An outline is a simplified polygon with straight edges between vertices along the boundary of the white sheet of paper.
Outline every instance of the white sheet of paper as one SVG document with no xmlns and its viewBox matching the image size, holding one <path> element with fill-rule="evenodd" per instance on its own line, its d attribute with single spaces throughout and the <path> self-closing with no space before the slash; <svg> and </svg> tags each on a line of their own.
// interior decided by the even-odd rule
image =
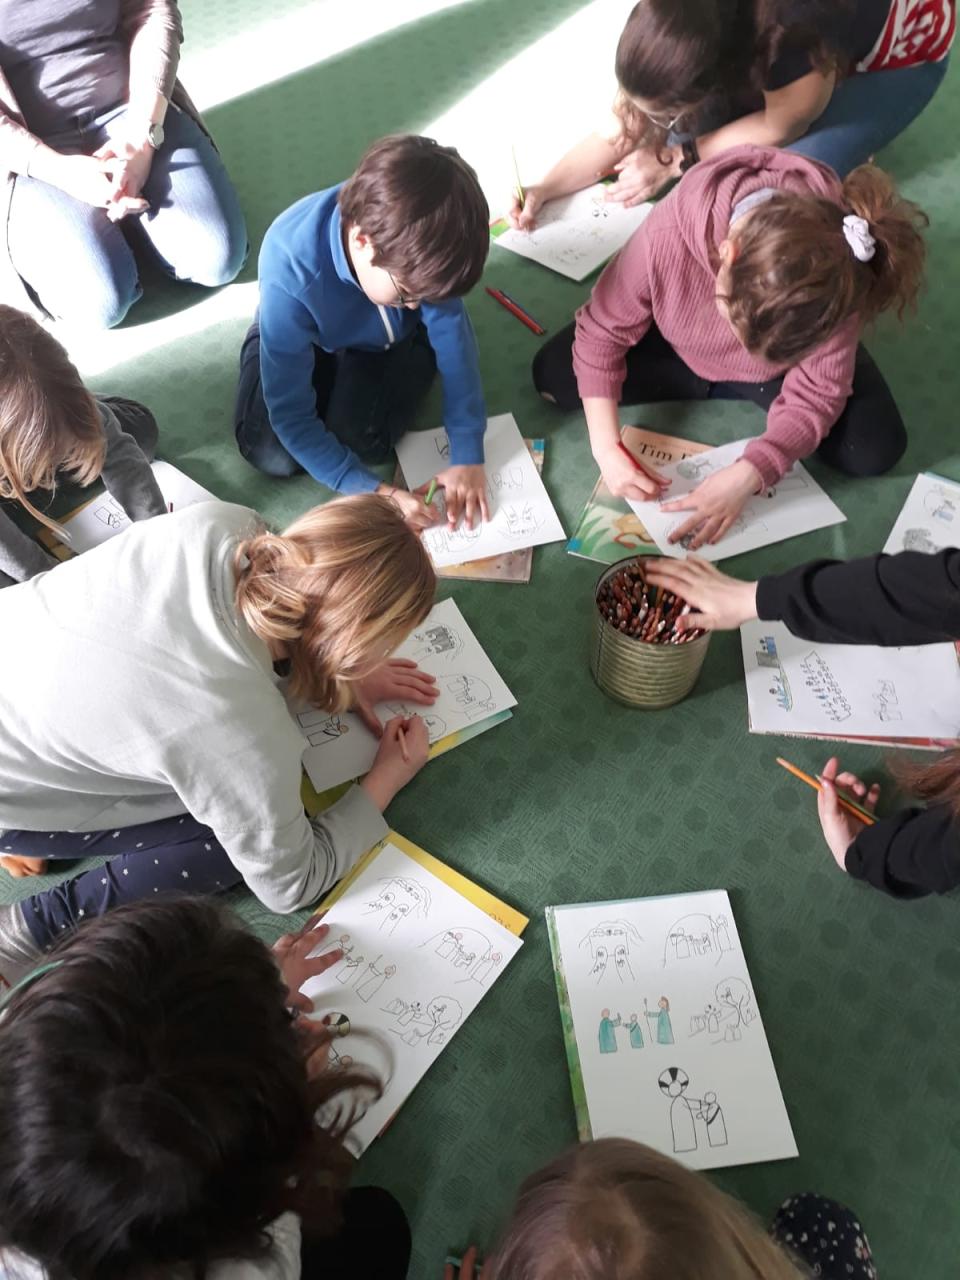
<svg viewBox="0 0 960 1280">
<path fill-rule="evenodd" d="M 846 517 L 800 463 L 796 463 L 777 485 L 749 499 L 731 528 L 718 544 L 701 546 L 695 554 L 707 560 L 715 561 L 844 521 Z M 661 475 L 674 481 L 663 501 L 671 501 L 692 492 L 701 482 L 740 459 L 749 440 L 739 440 L 658 468 Z M 693 514 L 685 511 L 664 512 L 659 501 L 640 502 L 628 500 L 630 506 L 649 532 L 659 549 L 666 555 L 684 559 L 688 553 L 686 539 L 674 544 L 668 542 L 669 535 Z"/>
<path fill-rule="evenodd" d="M 425 531 L 422 538 L 435 566 L 440 568 L 566 539 L 564 530 L 512 414 L 503 414 L 489 419 L 484 439 L 485 465 L 490 520 L 470 530 L 464 522 L 452 532 L 446 525 L 437 525 Z M 447 436 L 443 428 L 407 433 L 395 448 L 408 488 L 417 489 L 449 465 Z M 440 489 L 433 499 L 439 510 L 445 510 Z"/>
<path fill-rule="evenodd" d="M 921 473 L 916 479 L 882 551 L 892 553 L 910 550 L 933 554 L 947 547 L 957 547 L 960 542 L 960 484 L 930 473 Z"/>
<path fill-rule="evenodd" d="M 836 736 L 870 736 L 956 739 L 960 733 L 960 669 L 952 643 L 902 648 L 819 643 L 794 637 L 782 623 L 754 621 L 740 627 L 751 731 L 755 732 Z"/>
<path fill-rule="evenodd" d="M 594 1139 L 619 1136 L 642 1141 L 698 1170 L 797 1156 L 797 1149 L 726 891 L 712 891 L 616 902 L 558 906 L 552 910 Z"/>
<path fill-rule="evenodd" d="M 349 1019 L 350 1033 L 332 1042 L 332 1061 L 348 1056 L 357 1064 L 369 1066 L 387 1083 L 383 1096 L 368 1111 L 349 1136 L 348 1145 L 358 1155 L 374 1140 L 519 950 L 522 941 L 389 841 L 325 916 L 331 930 L 321 952 L 342 945 L 346 957 L 302 989 L 314 1000 L 318 1015 Z"/>
<path fill-rule="evenodd" d="M 604 200 L 609 186 L 599 183 L 589 188 L 548 202 L 538 216 L 537 225 L 532 231 L 507 230 L 494 238 L 494 244 L 537 262 L 575 281 L 581 281 L 612 257 L 630 238 L 654 207 L 649 202 L 629 209 L 618 203 Z"/>
<path fill-rule="evenodd" d="M 69 548 L 78 553 L 85 552 L 124 531 L 131 523 L 122 507 L 111 494 L 104 492 L 65 522 L 63 527 L 67 531 Z M 201 502 L 215 500 L 215 496 L 172 465 L 164 461 L 155 461 L 151 466 L 166 501 L 173 504 L 174 511 Z"/>
<path fill-rule="evenodd" d="M 424 670 L 438 678 L 439 697 L 431 707 L 397 701 L 378 704 L 376 711 L 383 723 L 396 715 L 421 714 L 426 722 L 431 743 L 515 705 L 516 701 L 468 626 L 455 602 L 450 598 L 435 606 L 425 620 L 391 656 L 412 659 Z M 303 757 L 304 766 L 316 790 L 321 791 L 367 773 L 377 752 L 377 741 L 355 713 L 333 715 L 316 709 L 301 710 L 296 717 L 308 744 Z"/>
</svg>

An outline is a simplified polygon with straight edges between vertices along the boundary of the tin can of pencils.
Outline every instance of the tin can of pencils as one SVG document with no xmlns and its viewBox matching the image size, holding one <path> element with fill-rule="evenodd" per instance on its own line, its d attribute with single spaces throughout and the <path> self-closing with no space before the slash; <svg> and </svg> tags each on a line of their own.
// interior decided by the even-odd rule
<svg viewBox="0 0 960 1280">
<path fill-rule="evenodd" d="M 622 580 L 624 571 L 638 567 L 638 557 L 628 557 L 608 567 L 597 581 L 594 594 L 594 627 L 591 642 L 590 667 L 595 681 L 601 690 L 616 701 L 631 707 L 651 710 L 662 709 L 678 703 L 691 692 L 700 673 L 710 640 L 710 632 L 705 632 L 690 640 L 685 632 L 682 642 L 664 642 L 662 632 L 650 636 L 650 627 L 633 628 L 633 635 L 607 616 L 605 600 L 609 599 L 609 583 Z"/>
</svg>

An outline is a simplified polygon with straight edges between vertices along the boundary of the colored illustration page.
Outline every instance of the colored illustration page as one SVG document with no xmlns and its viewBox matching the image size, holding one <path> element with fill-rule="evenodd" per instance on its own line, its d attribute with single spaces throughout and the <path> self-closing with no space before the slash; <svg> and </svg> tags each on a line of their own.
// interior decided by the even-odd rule
<svg viewBox="0 0 960 1280">
<path fill-rule="evenodd" d="M 538 471 L 511 413 L 489 418 L 484 439 L 485 466 L 490 519 L 469 530 L 464 520 L 454 531 L 442 522 L 424 531 L 423 540 L 437 569 L 562 540 L 566 536 Z M 443 427 L 426 431 L 409 432 L 395 448 L 408 488 L 415 489 L 429 482 L 449 464 L 449 444 Z M 439 513 L 445 513 L 442 490 L 437 490 L 433 500 Z"/>
<path fill-rule="evenodd" d="M 589 188 L 548 202 L 538 215 L 536 227 L 530 231 L 515 230 L 501 223 L 494 224 L 492 231 L 496 245 L 534 261 L 572 280 L 580 281 L 600 267 L 626 243 L 654 208 L 650 202 L 631 208 L 604 199 L 610 187 L 599 183 Z"/>
<path fill-rule="evenodd" d="M 956 739 L 960 730 L 960 671 L 954 646 L 950 643 L 899 648 L 862 645 L 823 644 L 797 638 L 781 623 L 754 621 L 740 627 L 751 731 L 759 733 L 796 734 L 831 738 L 858 737 Z"/>
<path fill-rule="evenodd" d="M 368 1066 L 386 1083 L 383 1096 L 372 1104 L 351 1133 L 347 1143 L 358 1156 L 378 1135 L 520 949 L 522 940 L 404 850 L 402 838 L 392 836 L 325 913 L 330 932 L 321 951 L 342 947 L 345 958 L 302 988 L 314 1001 L 318 1016 L 326 1017 L 340 1032 L 332 1044 L 331 1061 L 335 1067 Z"/>
<path fill-rule="evenodd" d="M 394 657 L 411 659 L 437 679 L 439 695 L 432 707 L 397 700 L 379 704 L 375 709 L 382 723 L 395 716 L 419 714 L 425 720 L 431 744 L 456 735 L 516 705 L 516 701 L 467 624 L 454 600 L 446 600 L 435 606 L 427 618 L 395 652 Z M 316 709 L 300 709 L 296 717 L 307 744 L 302 763 L 317 792 L 366 774 L 373 762 L 379 742 L 355 713 L 332 714 Z"/>
<path fill-rule="evenodd" d="M 708 560 L 715 561 L 844 521 L 846 517 L 800 463 L 796 463 L 777 484 L 748 499 L 737 519 L 719 542 L 700 547 L 696 554 Z M 661 474 L 672 481 L 666 502 L 685 497 L 709 477 L 740 459 L 749 440 L 739 440 L 659 468 Z M 691 511 L 664 511 L 659 501 L 630 502 L 630 506 L 664 555 L 686 558 L 692 536 L 675 543 L 669 543 L 669 536 L 690 518 Z"/>
<path fill-rule="evenodd" d="M 793 1157 L 797 1149 L 727 894 L 714 891 L 625 901 L 559 906 L 551 910 L 558 966 L 566 990 L 590 1131 L 581 1137 L 623 1137 L 641 1141 L 699 1170 Z"/>
<path fill-rule="evenodd" d="M 917 477 L 882 551 L 892 554 L 907 550 L 933 554 L 947 547 L 957 547 L 960 542 L 960 484 L 929 473 L 923 473 Z"/>
<path fill-rule="evenodd" d="M 110 493 L 104 492 L 66 518 L 62 524 L 68 536 L 69 550 L 78 553 L 85 552 L 124 531 L 131 523 L 122 506 Z M 167 505 L 172 503 L 174 511 L 197 503 L 215 500 L 215 496 L 171 464 L 164 461 L 155 461 L 151 466 Z"/>
</svg>

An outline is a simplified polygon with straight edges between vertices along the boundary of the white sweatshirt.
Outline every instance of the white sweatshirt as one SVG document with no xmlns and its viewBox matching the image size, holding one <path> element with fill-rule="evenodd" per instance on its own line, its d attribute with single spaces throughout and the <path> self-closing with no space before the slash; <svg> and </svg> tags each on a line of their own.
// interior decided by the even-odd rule
<svg viewBox="0 0 960 1280">
<path fill-rule="evenodd" d="M 0 829 L 85 832 L 123 828 L 188 812 L 211 827 L 253 893 L 272 911 L 289 912 L 313 902 L 388 831 L 381 815 L 362 789 L 355 787 L 311 825 L 300 800 L 302 737 L 289 711 L 267 649 L 235 611 L 232 559 L 238 539 L 251 533 L 258 517 L 249 508 L 211 501 L 135 524 L 120 536 L 52 570 L 0 592 Z"/>
</svg>

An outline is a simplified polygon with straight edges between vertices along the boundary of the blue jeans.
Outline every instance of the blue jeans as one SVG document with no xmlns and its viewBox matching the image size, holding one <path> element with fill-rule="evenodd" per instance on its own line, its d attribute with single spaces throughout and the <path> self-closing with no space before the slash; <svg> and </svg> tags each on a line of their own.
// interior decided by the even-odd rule
<svg viewBox="0 0 960 1280">
<path fill-rule="evenodd" d="M 171 106 L 164 122 L 165 140 L 156 153 L 142 195 L 151 208 L 112 224 L 103 209 L 93 207 L 44 182 L 24 176 L 15 179 L 8 219 L 8 248 L 12 264 L 41 307 L 52 317 L 88 327 L 108 328 L 119 324 L 142 294 L 134 248 L 147 248 L 172 278 L 214 288 L 234 279 L 249 252 L 247 234 L 238 199 L 216 148 L 190 116 Z M 124 105 L 43 141 L 64 154 L 91 154 L 104 144 L 122 121 L 127 109 Z"/>
<path fill-rule="evenodd" d="M 826 163 L 843 177 L 894 140 L 926 108 L 945 77 L 949 58 L 941 62 L 901 69 L 853 74 L 839 84 L 824 112 L 811 126 L 807 133 L 786 149 Z"/>
</svg>

